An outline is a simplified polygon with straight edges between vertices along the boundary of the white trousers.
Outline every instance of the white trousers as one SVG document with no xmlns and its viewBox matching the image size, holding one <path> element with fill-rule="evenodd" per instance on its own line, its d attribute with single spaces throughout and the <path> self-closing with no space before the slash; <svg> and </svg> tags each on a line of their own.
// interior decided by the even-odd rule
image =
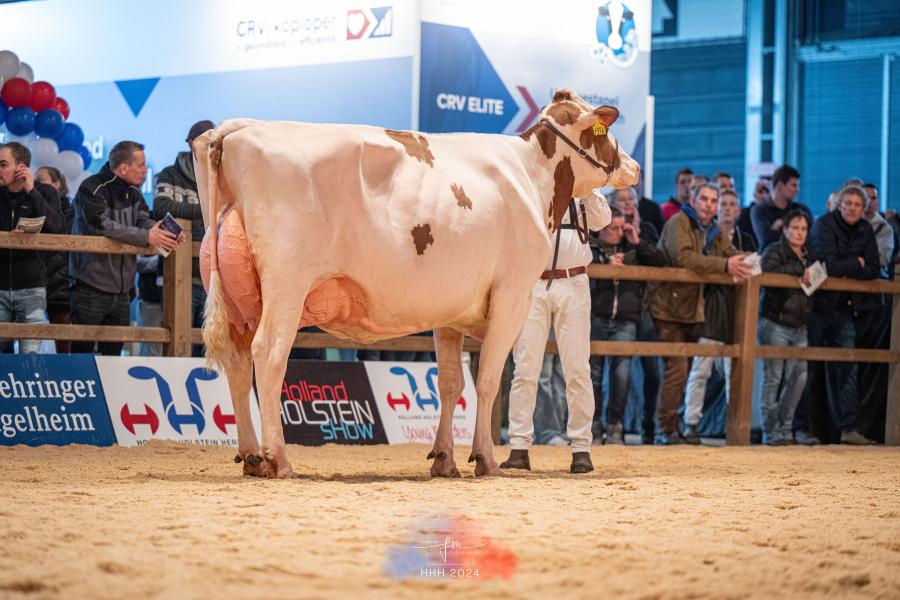
<svg viewBox="0 0 900 600">
<path fill-rule="evenodd" d="M 723 373 L 726 383 L 725 387 L 726 403 L 728 403 L 730 394 L 731 368 L 731 359 L 720 357 L 700 357 L 694 356 L 687 382 L 685 394 L 685 403 L 684 420 L 687 425 L 696 426 L 701 418 L 707 384 L 714 365 Z M 700 337 L 698 341 L 702 344 L 724 345 L 723 342 L 704 337 Z"/>
<path fill-rule="evenodd" d="M 567 434 L 570 439 L 572 452 L 589 452 L 592 439 L 591 426 L 594 410 L 594 401 L 589 362 L 590 350 L 590 318 L 591 300 L 587 275 L 582 274 L 571 278 L 555 280 L 550 290 L 546 290 L 547 281 L 540 281 L 533 286 L 530 310 L 522 331 L 513 349 L 515 372 L 509 398 L 509 425 L 510 445 L 513 450 L 529 449 L 533 442 L 537 383 L 541 370 L 551 323 L 554 329 L 566 385 L 566 397 L 568 408 Z"/>
</svg>

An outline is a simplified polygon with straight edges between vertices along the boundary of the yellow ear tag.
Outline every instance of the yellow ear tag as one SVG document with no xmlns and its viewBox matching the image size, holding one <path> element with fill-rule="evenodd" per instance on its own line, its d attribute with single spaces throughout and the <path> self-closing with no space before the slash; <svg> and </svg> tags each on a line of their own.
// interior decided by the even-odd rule
<svg viewBox="0 0 900 600">
<path fill-rule="evenodd" d="M 605 125 L 604 125 L 599 121 L 593 125 L 593 132 L 595 136 L 607 135 L 607 129 Z"/>
</svg>

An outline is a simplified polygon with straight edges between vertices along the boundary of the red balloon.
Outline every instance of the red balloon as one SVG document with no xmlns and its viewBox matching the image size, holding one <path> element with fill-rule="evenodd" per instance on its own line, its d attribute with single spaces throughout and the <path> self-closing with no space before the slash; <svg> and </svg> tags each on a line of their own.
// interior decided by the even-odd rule
<svg viewBox="0 0 900 600">
<path fill-rule="evenodd" d="M 31 86 L 28 81 L 22 78 L 17 77 L 7 80 L 0 92 L 0 98 L 9 108 L 16 108 L 25 107 L 29 105 L 32 95 Z"/>
<path fill-rule="evenodd" d="M 30 106 L 36 113 L 49 108 L 53 108 L 56 97 L 55 88 L 49 83 L 45 81 L 39 81 L 31 85 L 31 93 L 32 91 Z"/>
<path fill-rule="evenodd" d="M 53 108 L 61 113 L 64 119 L 68 119 L 70 110 L 67 101 L 61 97 L 57 96 L 51 108 Z"/>
</svg>

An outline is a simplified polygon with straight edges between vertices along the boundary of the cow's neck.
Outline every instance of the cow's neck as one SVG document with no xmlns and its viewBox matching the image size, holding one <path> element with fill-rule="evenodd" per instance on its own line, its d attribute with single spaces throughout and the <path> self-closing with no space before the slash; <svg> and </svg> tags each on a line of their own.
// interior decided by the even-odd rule
<svg viewBox="0 0 900 600">
<path fill-rule="evenodd" d="M 572 164 L 572 160 L 557 142 L 555 135 L 546 128 L 537 124 L 521 135 L 528 145 L 529 152 L 534 159 L 537 169 L 532 178 L 539 184 L 540 196 L 540 207 L 550 234 L 558 230 L 571 199 L 577 191 L 575 170 L 580 166 Z"/>
</svg>

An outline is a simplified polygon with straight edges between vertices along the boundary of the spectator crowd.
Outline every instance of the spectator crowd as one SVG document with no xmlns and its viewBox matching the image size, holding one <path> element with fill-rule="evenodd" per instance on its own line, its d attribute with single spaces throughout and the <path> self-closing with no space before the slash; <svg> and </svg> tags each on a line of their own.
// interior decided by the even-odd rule
<svg viewBox="0 0 900 600">
<path fill-rule="evenodd" d="M 660 205 L 633 188 L 576 200 L 558 235 L 554 261 L 534 287 L 529 318 L 515 347 L 508 408 L 512 452 L 505 468 L 530 468 L 528 449 L 532 443 L 571 444 L 574 473 L 591 471 L 589 446 L 599 443 L 624 444 L 630 432 L 647 445 L 701 444 L 701 434 L 721 434 L 722 408 L 728 401 L 730 358 L 589 356 L 589 340 L 689 342 L 719 346 L 734 343 L 735 286 L 587 278 L 585 265 L 679 267 L 703 274 L 728 274 L 738 282 L 752 277 L 755 253 L 763 272 L 788 274 L 810 284 L 814 262 L 823 265 L 829 276 L 863 280 L 892 279 L 900 250 L 900 218 L 890 211 L 882 214 L 876 185 L 849 178 L 818 206 L 800 203 L 800 171 L 785 164 L 755 183 L 752 200 L 743 208 L 731 174 L 720 172 L 708 178 L 685 168 L 676 173 L 673 196 Z M 193 240 L 201 240 L 204 230 L 191 151 L 191 141 L 215 125 L 206 119 L 191 126 L 186 137 L 188 148 L 157 176 L 151 209 L 140 191 L 148 173 L 143 145 L 132 141 L 118 142 L 99 171 L 72 191 L 58 169 L 44 167 L 32 172 L 30 150 L 16 141 L 0 145 L 0 231 L 15 231 L 21 218 L 44 218 L 42 233 L 102 236 L 134 246 L 172 251 L 183 239 L 159 226 L 165 214 L 191 221 Z M 162 324 L 162 272 L 160 255 L 91 254 L 0 249 L 0 322 L 101 325 Z M 759 421 L 763 443 L 773 445 L 836 443 L 867 445 L 883 441 L 888 366 L 862 363 L 767 359 L 762 361 Z M 810 295 L 798 288 L 762 288 L 757 342 L 768 346 L 862 348 L 888 348 L 891 297 L 873 293 L 815 291 Z M 56 352 L 122 354 L 122 342 L 56 341 Z M 196 257 L 193 264 L 192 309 L 194 327 L 201 326 L 205 297 Z M 17 340 L 19 353 L 38 353 L 40 340 Z M 543 355 L 548 335 L 559 344 L 560 355 Z M 159 344 L 141 344 L 141 355 L 160 355 Z M 0 352 L 13 352 L 14 340 L 1 340 Z M 710 425 L 712 410 L 720 428 Z M 370 350 L 360 358 L 379 358 Z"/>
</svg>

